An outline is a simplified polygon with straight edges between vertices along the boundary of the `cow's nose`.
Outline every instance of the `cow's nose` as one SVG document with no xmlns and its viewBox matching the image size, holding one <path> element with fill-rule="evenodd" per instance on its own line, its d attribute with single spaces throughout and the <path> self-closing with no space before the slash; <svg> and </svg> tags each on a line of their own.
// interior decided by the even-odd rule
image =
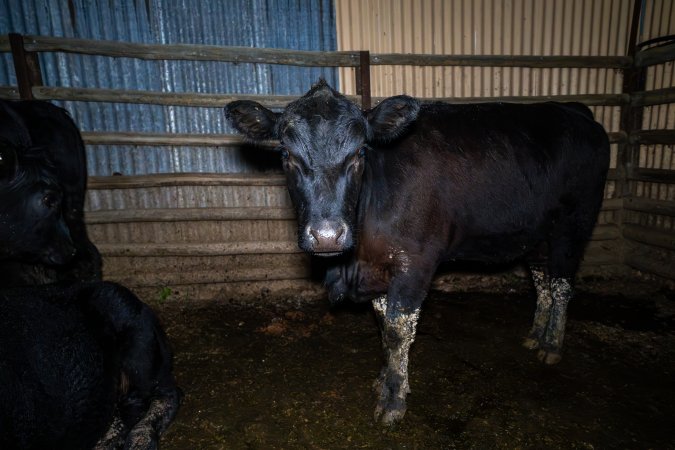
<svg viewBox="0 0 675 450">
<path fill-rule="evenodd" d="M 316 253 L 338 253 L 344 251 L 348 233 L 348 226 L 343 222 L 338 222 L 323 220 L 314 226 L 312 225 L 307 226 L 306 231 L 307 237 L 312 247 L 312 251 Z"/>
</svg>

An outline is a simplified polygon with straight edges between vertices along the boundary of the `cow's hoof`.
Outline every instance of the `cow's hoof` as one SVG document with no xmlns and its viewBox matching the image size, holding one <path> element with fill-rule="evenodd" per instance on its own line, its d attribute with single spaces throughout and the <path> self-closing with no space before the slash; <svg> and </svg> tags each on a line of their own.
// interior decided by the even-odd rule
<svg viewBox="0 0 675 450">
<path fill-rule="evenodd" d="M 560 353 L 555 351 L 550 351 L 540 350 L 538 353 L 538 359 L 545 364 L 549 365 L 553 365 L 558 363 L 561 361 L 562 357 Z"/>
<path fill-rule="evenodd" d="M 539 341 L 536 339 L 529 337 L 528 337 L 524 339 L 522 344 L 524 348 L 528 349 L 529 350 L 534 350 L 539 348 Z"/>
<path fill-rule="evenodd" d="M 406 404 L 404 399 L 395 399 L 391 405 L 385 406 L 380 403 L 376 406 L 374 417 L 376 422 L 380 422 L 385 426 L 391 426 L 402 419 L 404 417 L 406 410 Z"/>
</svg>

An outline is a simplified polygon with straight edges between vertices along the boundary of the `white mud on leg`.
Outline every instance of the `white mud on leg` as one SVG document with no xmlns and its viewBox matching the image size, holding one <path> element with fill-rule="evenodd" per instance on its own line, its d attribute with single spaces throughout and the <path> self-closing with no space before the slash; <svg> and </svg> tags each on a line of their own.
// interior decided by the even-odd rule
<svg viewBox="0 0 675 450">
<path fill-rule="evenodd" d="M 402 418 L 406 411 L 405 399 L 410 390 L 408 373 L 409 351 L 415 337 L 420 311 L 419 307 L 410 313 L 389 311 L 387 305 L 387 297 L 383 296 L 373 300 L 373 306 L 381 321 L 383 345 L 386 361 L 385 366 L 375 384 L 380 390 L 379 400 L 375 413 L 376 419 L 381 419 L 383 423 L 390 424 Z"/>
<path fill-rule="evenodd" d="M 155 399 L 151 402 L 146 414 L 132 429 L 127 437 L 126 448 L 133 450 L 148 450 L 157 448 L 157 441 L 161 435 L 167 428 L 175 415 L 177 407 L 177 400 L 170 396 Z"/>
<path fill-rule="evenodd" d="M 573 288 L 571 279 L 567 278 L 551 278 L 551 289 L 552 303 L 549 321 L 546 330 L 543 346 L 539 353 L 539 358 L 547 364 L 556 364 L 562 359 L 561 352 L 565 332 L 567 309 L 569 301 L 573 294 Z"/>
<path fill-rule="evenodd" d="M 537 296 L 536 308 L 532 327 L 527 337 L 523 342 L 524 347 L 530 349 L 536 349 L 542 346 L 549 320 L 553 302 L 550 281 L 548 274 L 543 270 L 531 267 L 530 269 Z"/>
<path fill-rule="evenodd" d="M 127 428 L 119 417 L 115 414 L 113 421 L 105 435 L 100 439 L 93 449 L 94 450 L 104 450 L 120 448 L 123 446 L 128 432 Z"/>
</svg>

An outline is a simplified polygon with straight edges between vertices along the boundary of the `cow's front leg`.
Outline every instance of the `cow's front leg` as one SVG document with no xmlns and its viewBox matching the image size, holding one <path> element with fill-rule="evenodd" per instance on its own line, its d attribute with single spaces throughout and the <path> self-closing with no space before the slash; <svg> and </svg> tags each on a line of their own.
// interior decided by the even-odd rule
<svg viewBox="0 0 675 450">
<path fill-rule="evenodd" d="M 405 306 L 395 301 L 391 301 L 389 296 L 382 296 L 372 301 L 373 305 L 380 327 L 385 358 L 385 364 L 375 384 L 379 396 L 375 412 L 375 420 L 381 420 L 383 424 L 390 425 L 404 416 L 406 409 L 406 397 L 410 390 L 408 375 L 408 361 L 409 351 L 415 337 L 417 321 L 419 317 L 420 305 L 410 306 Z"/>
</svg>

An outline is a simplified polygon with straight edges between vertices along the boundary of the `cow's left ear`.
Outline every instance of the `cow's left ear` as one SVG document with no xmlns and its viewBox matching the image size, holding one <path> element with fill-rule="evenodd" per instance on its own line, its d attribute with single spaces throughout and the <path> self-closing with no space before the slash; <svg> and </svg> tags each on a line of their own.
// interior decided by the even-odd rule
<svg viewBox="0 0 675 450">
<path fill-rule="evenodd" d="M 390 141 L 398 137 L 403 133 L 410 123 L 416 120 L 420 107 L 419 101 L 409 96 L 402 95 L 387 98 L 377 106 L 366 113 L 366 117 L 372 131 L 372 138 L 377 141 Z"/>
<path fill-rule="evenodd" d="M 256 102 L 246 101 L 235 101 L 228 104 L 225 108 L 225 115 L 228 121 L 239 131 L 255 141 L 267 140 L 276 138 L 276 124 L 279 114 L 275 113 Z"/>
<path fill-rule="evenodd" d="M 0 138 L 0 184 L 7 183 L 11 181 L 15 178 L 17 170 L 17 155 L 14 146 Z"/>
</svg>

